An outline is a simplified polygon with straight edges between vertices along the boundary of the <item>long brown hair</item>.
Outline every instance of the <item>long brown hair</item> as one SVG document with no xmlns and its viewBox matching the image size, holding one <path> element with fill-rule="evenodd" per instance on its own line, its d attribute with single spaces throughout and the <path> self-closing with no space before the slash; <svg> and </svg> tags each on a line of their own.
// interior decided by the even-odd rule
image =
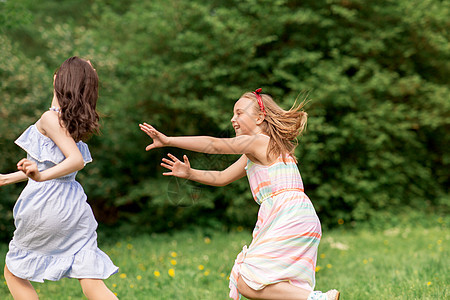
<svg viewBox="0 0 450 300">
<path fill-rule="evenodd" d="M 64 62 L 55 73 L 54 89 L 60 106 L 60 121 L 64 127 L 68 130 L 73 139 L 77 142 L 88 137 L 93 133 L 98 133 L 99 129 L 99 116 L 96 110 L 96 105 L 98 97 L 98 75 L 90 63 L 77 57 L 71 57 Z"/>
<path fill-rule="evenodd" d="M 276 157 L 281 155 L 284 162 L 287 154 L 296 160 L 294 153 L 294 151 L 298 143 L 297 137 L 302 134 L 306 128 L 307 120 L 307 113 L 301 109 L 305 106 L 305 100 L 299 103 L 295 102 L 289 110 L 284 110 L 277 104 L 275 102 L 271 96 L 266 94 L 260 94 L 266 113 L 262 124 L 260 125 L 263 133 L 267 134 L 270 138 L 267 155 L 268 160 L 272 155 Z M 254 101 L 254 108 L 257 113 L 262 113 L 255 94 L 251 92 L 246 92 L 240 98 L 248 98 Z"/>
</svg>

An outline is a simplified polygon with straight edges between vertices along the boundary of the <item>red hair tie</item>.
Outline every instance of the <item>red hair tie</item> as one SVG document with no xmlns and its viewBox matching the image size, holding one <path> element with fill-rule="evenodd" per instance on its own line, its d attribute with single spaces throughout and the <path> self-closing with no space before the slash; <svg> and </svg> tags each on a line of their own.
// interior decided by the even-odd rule
<svg viewBox="0 0 450 300">
<path fill-rule="evenodd" d="M 253 92 L 252 93 L 256 96 L 257 100 L 262 112 L 263 112 L 264 116 L 266 115 L 265 107 L 264 106 L 261 95 L 259 94 L 262 92 L 262 88 L 259 88 L 257 89 Z"/>
</svg>

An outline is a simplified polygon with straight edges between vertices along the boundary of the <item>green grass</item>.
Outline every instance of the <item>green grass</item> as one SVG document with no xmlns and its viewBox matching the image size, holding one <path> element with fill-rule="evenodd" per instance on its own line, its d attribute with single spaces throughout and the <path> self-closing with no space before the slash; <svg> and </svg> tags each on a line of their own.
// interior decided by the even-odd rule
<svg viewBox="0 0 450 300">
<path fill-rule="evenodd" d="M 382 231 L 336 229 L 332 231 L 325 231 L 319 250 L 316 279 L 316 290 L 340 289 L 343 299 L 444 299 L 450 297 L 450 287 L 449 252 L 450 232 L 440 218 L 434 227 L 404 226 Z M 236 255 L 244 245 L 251 241 L 251 233 L 246 231 L 226 233 L 218 231 L 206 237 L 201 232 L 180 232 L 173 235 L 144 235 L 136 237 L 111 237 L 108 242 L 104 236 L 99 242 L 102 248 L 120 268 L 120 272 L 104 282 L 122 299 L 228 299 L 228 275 Z M 77 279 L 64 279 L 58 282 L 33 283 L 41 299 L 84 299 Z M 11 299 L 2 275 L 0 289 L 0 299 Z M 7 251 L 7 245 L 3 244 L 0 248 L 1 258 L 0 266 L 3 270 L 4 258 Z M 171 269 L 175 271 L 173 277 L 168 274 Z"/>
</svg>

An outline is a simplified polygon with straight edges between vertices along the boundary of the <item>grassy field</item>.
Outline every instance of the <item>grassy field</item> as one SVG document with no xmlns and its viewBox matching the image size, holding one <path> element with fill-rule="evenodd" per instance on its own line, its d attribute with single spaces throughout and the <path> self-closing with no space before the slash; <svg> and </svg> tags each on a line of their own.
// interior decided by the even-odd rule
<svg viewBox="0 0 450 300">
<path fill-rule="evenodd" d="M 376 231 L 366 230 L 350 230 L 338 229 L 331 231 L 325 231 L 319 250 L 316 278 L 317 282 L 316 290 L 340 289 L 343 299 L 450 299 L 450 267 L 449 253 L 450 231 L 440 217 L 434 226 L 428 228 L 412 225 Z M 251 233 L 239 228 L 231 233 L 217 232 L 207 235 L 197 232 L 182 232 L 171 235 L 145 235 L 134 237 L 111 237 L 108 242 L 104 236 L 99 242 L 101 247 L 120 268 L 120 272 L 104 282 L 122 299 L 228 299 L 228 275 L 237 254 L 243 246 L 251 241 Z M 33 283 L 41 299 L 84 299 L 78 281 L 73 279 L 64 279 L 58 282 Z M 12 299 L 1 275 L 0 299 Z M 4 259 L 8 246 L 4 244 L 0 246 L 0 266 L 3 271 Z"/>
</svg>

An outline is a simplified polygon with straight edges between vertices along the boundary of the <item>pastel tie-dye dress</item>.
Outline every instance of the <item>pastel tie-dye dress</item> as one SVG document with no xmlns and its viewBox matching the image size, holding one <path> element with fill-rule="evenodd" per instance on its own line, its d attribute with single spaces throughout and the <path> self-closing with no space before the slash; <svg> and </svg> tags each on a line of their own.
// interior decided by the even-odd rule
<svg viewBox="0 0 450 300">
<path fill-rule="evenodd" d="M 253 232 L 253 239 L 249 247 L 245 246 L 238 255 L 230 275 L 230 298 L 240 299 L 240 295 L 237 289 L 237 281 L 239 274 L 251 289 L 259 290 L 270 284 L 285 281 L 308 290 L 313 290 L 315 283 L 315 268 L 318 248 L 321 236 L 321 225 L 311 201 L 304 192 L 303 183 L 295 160 L 289 156 L 285 158 L 284 163 L 281 155 L 275 162 L 268 166 L 260 165 L 248 160 L 246 168 L 247 174 L 254 199 L 260 206 L 257 222 Z"/>
</svg>

